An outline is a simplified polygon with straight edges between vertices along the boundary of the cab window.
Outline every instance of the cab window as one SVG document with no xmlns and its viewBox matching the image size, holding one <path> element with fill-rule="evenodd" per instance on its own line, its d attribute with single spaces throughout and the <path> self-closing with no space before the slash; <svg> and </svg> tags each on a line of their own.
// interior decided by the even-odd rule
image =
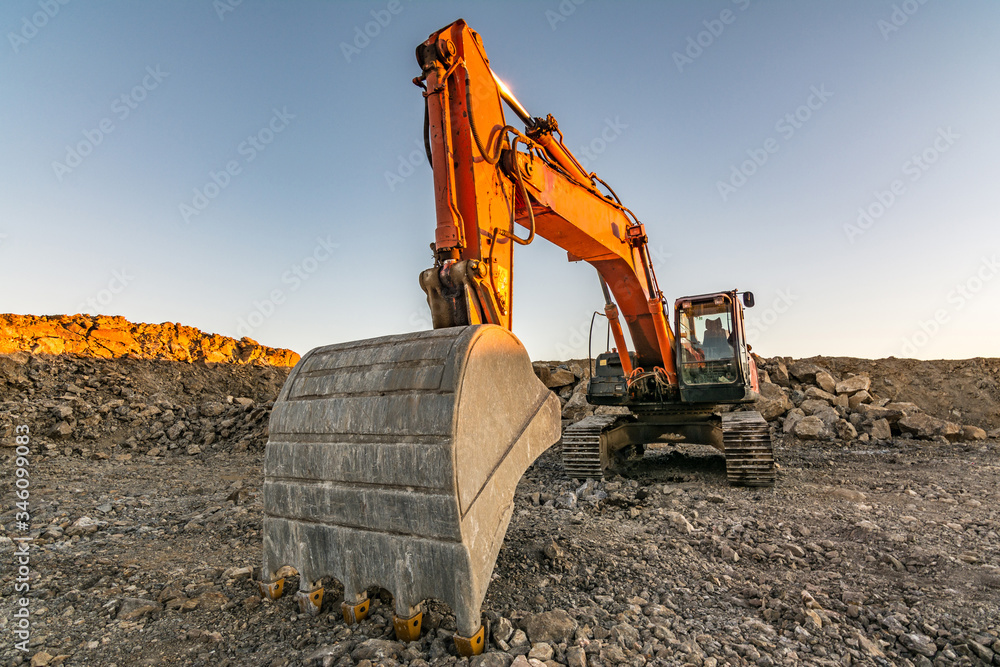
<svg viewBox="0 0 1000 667">
<path fill-rule="evenodd" d="M 700 303 L 684 303 L 680 313 L 679 331 L 681 352 L 681 373 L 685 384 L 727 384 L 735 382 L 738 376 L 734 348 L 736 341 L 731 307 L 726 297 L 718 296 L 713 301 Z"/>
</svg>

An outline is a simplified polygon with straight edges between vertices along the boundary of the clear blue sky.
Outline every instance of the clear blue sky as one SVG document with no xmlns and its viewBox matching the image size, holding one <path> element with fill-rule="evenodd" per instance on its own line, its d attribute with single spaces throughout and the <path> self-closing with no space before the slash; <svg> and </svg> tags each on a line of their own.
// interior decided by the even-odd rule
<svg viewBox="0 0 1000 667">
<path fill-rule="evenodd" d="M 429 266 L 434 224 L 431 173 L 421 156 L 422 98 L 410 80 L 419 73 L 413 50 L 431 32 L 461 17 L 481 33 L 492 64 L 533 115 L 555 114 L 568 142 L 647 225 L 660 284 L 669 298 L 737 287 L 756 292 L 758 306 L 749 312 L 751 340 L 760 354 L 946 357 L 1000 356 L 1000 187 L 1000 4 L 994 1 L 672 2 L 260 2 L 109 2 L 6 0 L 0 14 L 0 311 L 30 314 L 101 312 L 147 322 L 171 321 L 303 352 L 318 345 L 430 327 L 417 274 Z M 566 262 L 564 252 L 541 240 L 516 252 L 514 329 L 536 359 L 586 356 L 586 324 L 603 301 L 593 268 Z"/>
</svg>

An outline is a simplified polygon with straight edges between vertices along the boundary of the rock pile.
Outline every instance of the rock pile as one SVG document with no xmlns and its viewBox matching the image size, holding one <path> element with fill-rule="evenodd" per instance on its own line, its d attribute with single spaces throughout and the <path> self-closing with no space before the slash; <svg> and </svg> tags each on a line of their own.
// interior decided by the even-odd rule
<svg viewBox="0 0 1000 667">
<path fill-rule="evenodd" d="M 3 314 L 0 318 L 0 354 L 27 352 L 34 354 L 71 354 L 100 358 L 160 359 L 172 361 L 249 364 L 264 364 L 292 367 L 300 356 L 290 350 L 265 347 L 246 337 L 239 340 L 219 335 L 206 333 L 196 328 L 172 323 L 155 324 L 133 323 L 120 316 L 60 315 L 42 316 Z"/>
<path fill-rule="evenodd" d="M 758 360 L 761 378 L 761 397 L 753 406 L 777 431 L 805 441 L 874 442 L 887 441 L 894 437 L 913 438 L 942 442 L 977 441 L 987 438 L 987 431 L 978 425 L 962 424 L 928 414 L 916 403 L 898 398 L 898 391 L 893 391 L 891 396 L 881 396 L 874 387 L 872 378 L 867 373 L 838 373 L 812 361 L 777 357 Z M 535 374 L 562 400 L 564 425 L 593 414 L 609 414 L 621 410 L 614 407 L 590 405 L 586 399 L 588 374 L 586 360 L 572 360 L 564 362 L 534 362 Z M 924 362 L 928 376 L 941 374 L 935 364 L 948 362 Z M 893 387 L 893 379 L 878 378 L 884 387 Z M 991 377 L 982 377 L 978 383 L 991 388 Z M 951 394 L 963 393 L 963 385 L 952 388 Z"/>
<path fill-rule="evenodd" d="M 542 361 L 533 363 L 533 368 L 537 377 L 551 390 L 559 397 L 562 404 L 562 415 L 564 422 L 574 422 L 594 413 L 596 408 L 588 403 L 586 399 L 587 381 L 590 376 L 587 368 L 588 360 L 572 360 L 564 362 L 552 362 Z"/>
<path fill-rule="evenodd" d="M 263 365 L 195 364 L 173 361 L 124 359 L 111 360 L 61 355 L 31 355 L 21 352 L 0 356 L 0 441 L 4 447 L 14 446 L 13 430 L 20 424 L 30 425 L 34 447 L 50 455 L 76 455 L 93 458 L 126 457 L 143 452 L 152 456 L 197 455 L 223 447 L 229 451 L 264 450 L 271 406 L 290 369 Z"/>
<path fill-rule="evenodd" d="M 948 442 L 985 440 L 988 432 L 978 426 L 963 425 L 928 415 L 915 403 L 878 396 L 874 391 L 871 378 L 865 374 L 854 374 L 840 378 L 816 363 L 774 357 L 761 365 L 761 398 L 754 407 L 768 420 L 801 440 L 874 441 L 887 441 L 896 436 Z"/>
</svg>

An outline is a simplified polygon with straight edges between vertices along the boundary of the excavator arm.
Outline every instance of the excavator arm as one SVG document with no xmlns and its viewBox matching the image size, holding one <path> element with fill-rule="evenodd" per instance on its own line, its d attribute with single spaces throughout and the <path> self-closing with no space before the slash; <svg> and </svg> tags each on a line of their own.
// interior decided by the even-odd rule
<svg viewBox="0 0 1000 667">
<path fill-rule="evenodd" d="M 416 51 L 423 74 L 414 81 L 425 89 L 427 115 L 426 139 L 433 169 L 436 203 L 435 267 L 421 274 L 420 282 L 427 294 L 435 328 L 486 323 L 511 328 L 513 247 L 540 236 L 565 249 L 570 259 L 593 264 L 614 298 L 605 304 L 623 367 L 632 370 L 617 314 L 620 309 L 632 338 L 639 366 L 660 367 L 675 381 L 674 339 L 648 251 L 645 228 L 611 191 L 602 192 L 595 176 L 587 173 L 563 143 L 555 118 L 532 118 L 490 68 L 479 35 L 460 20 L 431 35 Z M 506 102 L 525 125 L 524 134 L 506 123 L 501 101 Z M 515 236 L 514 222 L 528 231 L 524 239 Z"/>
</svg>

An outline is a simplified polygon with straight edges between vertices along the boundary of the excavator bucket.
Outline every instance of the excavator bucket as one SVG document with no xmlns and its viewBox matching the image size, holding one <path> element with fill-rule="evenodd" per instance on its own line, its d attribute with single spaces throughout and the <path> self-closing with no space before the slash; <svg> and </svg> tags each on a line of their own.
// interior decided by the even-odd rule
<svg viewBox="0 0 1000 667">
<path fill-rule="evenodd" d="M 514 490 L 525 469 L 560 437 L 560 403 L 534 375 L 526 350 L 512 333 L 494 324 L 457 327 L 357 341 L 314 349 L 302 358 L 288 378 L 272 410 L 265 460 L 262 591 L 275 591 L 280 569 L 289 565 L 299 572 L 299 605 L 318 613 L 319 606 L 311 603 L 325 576 L 341 581 L 346 596 L 341 609 L 348 621 L 360 620 L 368 611 L 365 590 L 376 585 L 394 594 L 397 636 L 409 640 L 419 635 L 420 604 L 429 597 L 445 601 L 456 614 L 459 651 L 479 654 L 485 645 L 479 612 L 512 512 Z"/>
</svg>

